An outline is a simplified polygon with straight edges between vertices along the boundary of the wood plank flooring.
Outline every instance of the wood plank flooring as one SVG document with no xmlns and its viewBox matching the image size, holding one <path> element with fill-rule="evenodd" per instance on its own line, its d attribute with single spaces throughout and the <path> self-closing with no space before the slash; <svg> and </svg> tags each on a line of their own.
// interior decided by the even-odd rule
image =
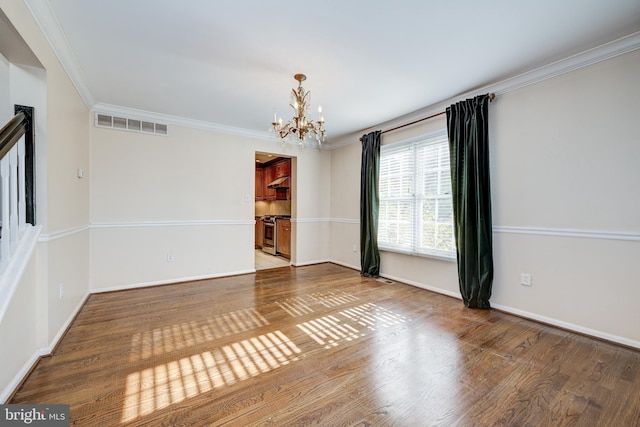
<svg viewBox="0 0 640 427">
<path fill-rule="evenodd" d="M 399 283 L 389 284 L 360 276 L 358 272 L 332 264 L 261 271 L 255 274 L 95 295 L 90 297 L 52 357 L 42 359 L 10 403 L 70 404 L 72 426 L 300 426 L 640 426 L 640 352 L 491 310 L 485 311 L 464 308 L 461 301 Z"/>
</svg>

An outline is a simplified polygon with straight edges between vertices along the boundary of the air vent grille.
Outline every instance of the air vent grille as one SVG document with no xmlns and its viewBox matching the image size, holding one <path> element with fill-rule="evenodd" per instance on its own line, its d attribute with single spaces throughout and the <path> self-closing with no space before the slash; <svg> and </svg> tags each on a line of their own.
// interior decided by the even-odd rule
<svg viewBox="0 0 640 427">
<path fill-rule="evenodd" d="M 96 113 L 95 126 L 100 127 L 118 129 L 166 136 L 168 133 L 168 125 L 157 123 L 122 117 L 113 116 L 105 114 Z"/>
</svg>

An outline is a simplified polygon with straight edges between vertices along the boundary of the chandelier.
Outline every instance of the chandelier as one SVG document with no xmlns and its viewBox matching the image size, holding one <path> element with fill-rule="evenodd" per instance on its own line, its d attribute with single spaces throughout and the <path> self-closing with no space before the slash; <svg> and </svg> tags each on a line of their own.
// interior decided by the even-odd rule
<svg viewBox="0 0 640 427">
<path fill-rule="evenodd" d="M 305 139 L 314 136 L 320 146 L 324 142 L 325 137 L 324 120 L 321 106 L 318 107 L 318 120 L 315 122 L 306 118 L 310 104 L 310 92 L 306 92 L 302 86 L 302 81 L 306 80 L 305 74 L 295 74 L 293 78 L 299 82 L 297 89 L 292 89 L 290 104 L 294 114 L 293 118 L 288 123 L 283 123 L 281 118 L 277 119 L 275 110 L 270 131 L 276 133 L 278 137 L 284 144 L 291 137 L 297 137 L 299 145 L 303 145 Z"/>
</svg>

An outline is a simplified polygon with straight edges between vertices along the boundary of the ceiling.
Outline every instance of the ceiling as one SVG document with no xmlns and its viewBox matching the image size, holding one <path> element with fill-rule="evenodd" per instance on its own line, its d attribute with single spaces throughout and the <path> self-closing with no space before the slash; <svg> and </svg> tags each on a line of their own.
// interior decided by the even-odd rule
<svg viewBox="0 0 640 427">
<path fill-rule="evenodd" d="M 48 4 L 72 53 L 66 57 L 80 70 L 77 79 L 91 102 L 131 108 L 257 132 L 267 132 L 275 108 L 286 121 L 291 117 L 288 104 L 295 72 L 308 75 L 303 87 L 311 91 L 312 111 L 321 103 L 325 117 L 328 142 L 451 98 L 601 45 L 640 30 L 640 0 L 540 0 L 523 2 L 510 0 L 460 0 L 456 2 L 423 0 L 326 0 L 322 1 L 260 0 L 27 0 L 32 8 Z"/>
</svg>

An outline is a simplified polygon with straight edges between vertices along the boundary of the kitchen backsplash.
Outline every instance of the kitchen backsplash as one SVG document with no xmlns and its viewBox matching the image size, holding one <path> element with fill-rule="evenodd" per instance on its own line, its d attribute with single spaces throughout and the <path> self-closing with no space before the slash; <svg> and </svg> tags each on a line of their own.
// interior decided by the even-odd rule
<svg viewBox="0 0 640 427">
<path fill-rule="evenodd" d="M 255 201 L 255 216 L 274 215 L 291 215 L 291 203 L 290 199 L 285 201 Z"/>
</svg>

